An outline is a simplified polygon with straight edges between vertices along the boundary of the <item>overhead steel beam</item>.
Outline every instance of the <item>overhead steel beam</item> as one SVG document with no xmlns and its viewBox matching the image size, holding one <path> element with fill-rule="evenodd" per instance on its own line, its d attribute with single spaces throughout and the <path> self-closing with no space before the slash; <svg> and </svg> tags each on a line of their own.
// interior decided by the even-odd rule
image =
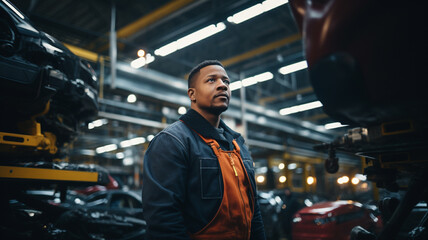
<svg viewBox="0 0 428 240">
<path fill-rule="evenodd" d="M 322 158 L 323 154 L 313 151 L 309 151 L 305 149 L 301 150 L 302 149 L 295 149 L 286 148 L 288 149 L 284 150 L 283 158 L 287 160 L 290 160 L 298 162 L 314 164 L 320 164 L 324 161 L 323 160 Z M 293 152 L 292 154 L 290 153 Z"/>
<path fill-rule="evenodd" d="M 167 127 L 169 125 L 164 123 L 163 123 L 146 119 L 144 119 L 133 117 L 122 115 L 112 113 L 104 112 L 99 112 L 98 116 L 108 118 L 106 119 L 111 119 L 120 121 L 125 122 L 151 127 L 159 129 L 163 129 Z"/>
<path fill-rule="evenodd" d="M 117 31 L 117 39 L 124 39 L 129 37 L 143 29 L 148 26 L 163 18 L 168 16 L 191 3 L 196 0 L 174 0 L 146 15 L 127 25 Z M 108 48 L 109 48 L 109 43 L 98 48 L 97 52 L 102 52 Z"/>
<path fill-rule="evenodd" d="M 277 144 L 271 143 L 264 141 L 257 140 L 251 139 L 246 139 L 246 141 L 245 141 L 247 145 L 252 146 L 260 147 L 272 150 L 284 152 L 286 149 L 284 145 Z"/>
<path fill-rule="evenodd" d="M 327 114 L 323 113 L 319 114 L 318 114 L 308 117 L 304 118 L 305 120 L 310 121 L 315 121 L 325 119 L 330 117 Z"/>
<path fill-rule="evenodd" d="M 156 10 L 144 16 L 130 24 L 124 27 L 117 31 L 117 38 L 126 38 L 153 23 L 154 23 L 162 18 L 167 16 L 176 11 L 193 2 L 195 0 L 174 0 Z"/>
<path fill-rule="evenodd" d="M 271 51 L 277 48 L 291 43 L 297 41 L 301 39 L 301 35 L 299 34 L 295 34 L 279 40 L 273 42 L 244 53 L 227 59 L 221 60 L 222 63 L 225 67 L 230 66 L 242 61 L 249 59 L 258 55 L 266 52 Z"/>
<path fill-rule="evenodd" d="M 136 78 L 140 80 L 143 79 L 152 83 L 157 84 L 161 84 L 167 87 L 172 87 L 170 88 L 176 89 L 180 91 L 187 91 L 187 81 L 179 78 L 150 69 L 146 68 L 142 68 L 136 69 L 131 67 L 130 64 L 123 62 L 117 62 L 117 70 L 121 72 L 123 77 L 129 77 Z"/>
<path fill-rule="evenodd" d="M 70 51 L 74 53 L 75 55 L 92 62 L 98 62 L 101 58 L 105 59 L 105 56 L 100 55 L 94 52 L 69 44 L 63 43 L 63 45 L 67 47 Z"/>
<path fill-rule="evenodd" d="M 127 40 L 132 40 L 136 38 L 149 30 L 153 29 L 166 22 L 176 17 L 181 15 L 186 12 L 208 1 L 209 0 L 200 0 L 196 1 L 193 1 L 193 3 L 187 5 L 175 11 L 170 13 L 165 16 L 163 16 L 155 21 L 145 25 L 144 27 L 140 27 L 136 32 L 131 35 L 126 37 Z"/>
<path fill-rule="evenodd" d="M 310 86 L 308 87 L 299 89 L 285 93 L 281 94 L 278 96 L 274 96 L 262 98 L 258 102 L 262 105 L 266 105 L 266 103 L 274 101 L 278 99 L 278 98 L 282 98 L 284 99 L 294 97 L 299 94 L 302 94 L 309 93 L 313 92 L 313 88 Z"/>
</svg>

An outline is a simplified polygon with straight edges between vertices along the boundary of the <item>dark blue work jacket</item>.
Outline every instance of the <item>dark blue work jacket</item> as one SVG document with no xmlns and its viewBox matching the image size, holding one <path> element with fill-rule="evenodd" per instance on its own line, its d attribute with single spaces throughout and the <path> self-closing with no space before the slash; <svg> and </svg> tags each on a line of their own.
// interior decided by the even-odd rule
<svg viewBox="0 0 428 240">
<path fill-rule="evenodd" d="M 232 139 L 236 140 L 241 149 L 240 153 L 250 180 L 253 193 L 256 194 L 256 188 L 253 161 L 241 135 L 227 127 L 224 122 L 220 120 L 220 127 L 225 130 L 224 134 L 227 140 L 222 140 L 215 128 L 197 112 L 190 109 L 180 120 L 174 123 L 159 133 L 151 142 L 144 158 L 143 181 L 142 197 L 144 217 L 147 222 L 148 227 L 146 235 L 147 239 L 190 239 L 189 233 L 194 233 L 202 229 L 215 215 L 222 201 L 223 190 L 223 183 L 219 163 L 212 149 L 199 137 L 197 132 L 206 138 L 215 139 L 220 145 L 223 150 L 233 150 Z M 251 228 L 251 239 L 257 240 L 265 239 L 264 228 L 260 212 L 257 196 L 249 192 L 248 196 L 254 200 L 255 205 Z"/>
</svg>

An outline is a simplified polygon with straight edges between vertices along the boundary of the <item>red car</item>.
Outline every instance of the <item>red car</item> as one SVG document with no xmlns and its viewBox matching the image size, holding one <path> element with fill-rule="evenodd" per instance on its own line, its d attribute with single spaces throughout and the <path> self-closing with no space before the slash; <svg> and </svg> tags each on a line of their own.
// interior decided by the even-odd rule
<svg viewBox="0 0 428 240">
<path fill-rule="evenodd" d="M 352 228 L 356 226 L 361 226 L 368 230 L 376 233 L 380 231 L 382 227 L 382 222 L 379 216 L 375 213 L 374 209 L 357 202 L 351 201 L 331 201 L 314 204 L 313 206 L 303 208 L 294 215 L 292 229 L 292 240 L 349 240 Z"/>
<path fill-rule="evenodd" d="M 106 185 L 95 185 L 87 187 L 83 189 L 74 189 L 74 191 L 80 194 L 87 195 L 100 191 L 115 190 L 120 189 L 119 183 L 110 175 L 108 175 L 109 181 Z"/>
</svg>

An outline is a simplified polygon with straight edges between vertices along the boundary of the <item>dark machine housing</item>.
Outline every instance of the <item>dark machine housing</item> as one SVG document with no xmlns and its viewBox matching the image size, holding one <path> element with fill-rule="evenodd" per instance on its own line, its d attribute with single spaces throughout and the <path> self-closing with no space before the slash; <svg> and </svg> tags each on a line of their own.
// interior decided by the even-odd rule
<svg viewBox="0 0 428 240">
<path fill-rule="evenodd" d="M 0 120 L 0 130 L 3 134 L 3 141 L 0 147 L 1 156 L 34 155 L 43 155 L 43 151 L 50 151 L 49 155 L 53 155 L 65 142 L 70 142 L 77 133 L 80 125 L 95 118 L 98 112 L 98 82 L 94 71 L 89 64 L 72 53 L 58 41 L 51 36 L 34 28 L 26 17 L 10 4 L 0 4 L 0 111 L 2 116 Z M 34 149 L 24 144 L 27 136 L 34 136 L 41 134 L 50 141 L 43 140 Z M 41 127 L 40 132 L 35 126 L 35 122 L 40 123 Z"/>
</svg>

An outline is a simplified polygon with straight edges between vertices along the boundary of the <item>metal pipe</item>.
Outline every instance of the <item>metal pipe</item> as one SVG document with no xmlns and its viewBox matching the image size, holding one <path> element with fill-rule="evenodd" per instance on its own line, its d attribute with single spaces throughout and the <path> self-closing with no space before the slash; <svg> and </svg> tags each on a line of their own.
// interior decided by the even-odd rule
<svg viewBox="0 0 428 240">
<path fill-rule="evenodd" d="M 243 135 L 244 139 L 247 139 L 248 136 L 247 131 L 247 125 L 245 115 L 246 110 L 245 101 L 246 96 L 245 95 L 245 86 L 242 85 L 241 89 L 240 87 L 240 95 L 241 115 L 242 131 L 242 137 Z M 244 74 L 242 72 L 240 75 L 240 80 L 242 80 L 244 78 Z"/>
<path fill-rule="evenodd" d="M 111 19 L 110 40 L 110 50 L 111 76 L 111 80 L 110 85 L 112 89 L 115 89 L 116 71 L 117 51 L 117 43 L 115 27 L 116 21 L 116 11 L 115 2 L 116 1 L 112 0 L 111 15 Z"/>
<path fill-rule="evenodd" d="M 105 69 L 105 61 L 104 57 L 100 57 L 100 68 L 99 85 L 99 92 L 98 97 L 102 99 L 103 98 L 104 88 Z"/>
</svg>

